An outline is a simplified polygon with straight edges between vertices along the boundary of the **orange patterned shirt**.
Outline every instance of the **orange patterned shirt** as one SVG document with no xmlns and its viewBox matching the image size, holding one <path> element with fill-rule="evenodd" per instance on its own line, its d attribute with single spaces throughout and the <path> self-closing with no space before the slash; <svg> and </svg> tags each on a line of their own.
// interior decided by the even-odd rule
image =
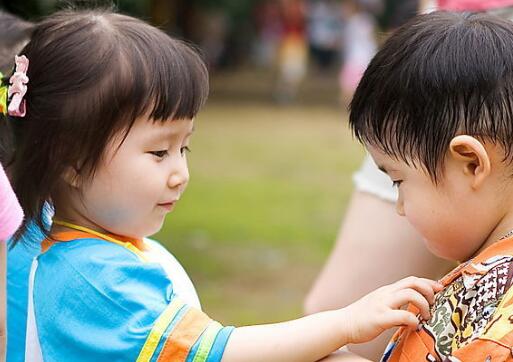
<svg viewBox="0 0 513 362">
<path fill-rule="evenodd" d="M 420 324 L 416 331 L 404 327 L 398 330 L 389 344 L 382 359 L 383 362 L 436 361 L 488 362 L 513 361 L 513 236 L 497 242 L 469 261 L 460 265 L 440 281 L 446 287 L 437 294 L 431 313 L 431 319 Z M 410 310 L 419 312 L 415 307 L 410 306 Z"/>
</svg>

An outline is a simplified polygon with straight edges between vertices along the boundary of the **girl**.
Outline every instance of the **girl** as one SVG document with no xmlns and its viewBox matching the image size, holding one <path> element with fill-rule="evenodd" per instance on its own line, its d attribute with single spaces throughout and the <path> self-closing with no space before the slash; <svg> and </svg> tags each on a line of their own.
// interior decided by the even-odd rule
<svg viewBox="0 0 513 362">
<path fill-rule="evenodd" d="M 202 313 L 193 286 L 172 257 L 162 247 L 142 239 L 159 231 L 167 213 L 173 210 L 189 180 L 186 156 L 195 116 L 207 97 L 208 81 L 206 67 L 195 52 L 184 44 L 139 20 L 105 11 L 68 11 L 53 15 L 36 26 L 30 41 L 16 60 L 19 81 L 28 88 L 22 99 L 13 97 L 9 106 L 16 102 L 17 116 L 9 116 L 15 138 L 12 172 L 13 184 L 27 217 L 17 235 L 22 235 L 32 220 L 44 230 L 43 209 L 49 199 L 56 213 L 48 237 L 42 244 L 42 253 L 33 262 L 30 279 L 26 350 L 26 360 L 121 361 L 317 361 L 346 344 L 367 341 L 388 328 L 399 325 L 417 326 L 416 315 L 398 309 L 409 301 L 418 306 L 423 318 L 429 318 L 429 305 L 439 284 L 423 279 L 410 278 L 380 289 L 348 307 L 278 324 L 237 328 L 223 327 Z"/>
</svg>

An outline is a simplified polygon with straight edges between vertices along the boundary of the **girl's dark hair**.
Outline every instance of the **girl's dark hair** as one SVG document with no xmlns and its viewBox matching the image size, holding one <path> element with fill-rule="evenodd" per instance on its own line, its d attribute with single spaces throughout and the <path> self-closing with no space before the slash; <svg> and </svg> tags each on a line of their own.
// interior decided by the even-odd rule
<svg viewBox="0 0 513 362">
<path fill-rule="evenodd" d="M 505 151 L 505 160 L 512 160 L 513 146 L 513 23 L 491 15 L 464 13 L 436 12 L 419 16 L 400 28 L 387 41 L 370 63 L 356 91 L 350 107 L 350 125 L 359 141 L 373 145 L 385 153 L 410 164 L 419 165 L 427 171 L 435 183 L 441 174 L 442 165 L 451 140 L 458 132 L 485 139 L 502 146 Z"/>
<path fill-rule="evenodd" d="M 12 167 L 13 186 L 27 218 L 15 237 L 17 241 L 25 231 L 29 222 L 34 221 L 43 229 L 42 211 L 44 204 L 50 200 L 65 171 L 72 167 L 84 178 L 92 177 L 109 142 L 120 132 L 128 132 L 138 117 L 145 116 L 154 121 L 163 121 L 177 119 L 192 119 L 206 100 L 208 92 L 208 73 L 204 63 L 195 51 L 183 42 L 173 38 L 140 20 L 106 10 L 61 11 L 43 20 L 35 27 L 30 41 L 21 53 L 29 59 L 28 77 L 29 81 L 26 95 L 27 109 L 25 118 L 9 118 L 14 127 L 15 145 Z"/>
</svg>

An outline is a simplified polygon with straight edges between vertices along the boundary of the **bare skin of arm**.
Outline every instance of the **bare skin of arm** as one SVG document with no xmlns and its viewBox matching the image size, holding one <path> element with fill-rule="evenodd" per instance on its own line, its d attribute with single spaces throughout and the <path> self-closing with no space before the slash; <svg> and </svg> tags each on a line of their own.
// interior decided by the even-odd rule
<svg viewBox="0 0 513 362">
<path fill-rule="evenodd" d="M 419 308 L 424 319 L 429 318 L 430 314 L 429 304 L 434 302 L 434 296 L 437 291 L 441 290 L 442 286 L 430 280 L 412 277 L 408 277 L 397 282 L 380 288 L 345 308 L 318 313 L 287 322 L 236 328 L 232 333 L 228 342 L 222 358 L 222 362 L 284 362 L 288 361 L 301 362 L 314 362 L 326 357 L 348 343 L 361 343 L 371 340 L 384 331 L 392 327 L 405 326 L 412 328 L 416 328 L 419 322 L 415 314 L 401 309 L 406 303 L 412 303 Z"/>
<path fill-rule="evenodd" d="M 407 221 L 396 213 L 394 204 L 367 193 L 356 191 L 353 196 L 333 250 L 328 260 L 305 300 L 305 313 L 309 314 L 346 306 L 372 290 L 408 275 L 416 275 L 436 280 L 456 265 L 452 263 L 435 257 L 426 249 L 420 237 Z M 387 331 L 371 342 L 350 346 L 350 350 L 371 360 L 379 360 L 393 331 Z"/>
</svg>

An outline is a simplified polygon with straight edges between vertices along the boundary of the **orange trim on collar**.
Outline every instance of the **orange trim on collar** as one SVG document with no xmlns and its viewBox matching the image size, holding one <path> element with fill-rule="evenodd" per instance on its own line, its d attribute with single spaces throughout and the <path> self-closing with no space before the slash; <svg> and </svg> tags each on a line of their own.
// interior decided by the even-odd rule
<svg viewBox="0 0 513 362">
<path fill-rule="evenodd" d="M 64 231 L 56 233 L 52 235 L 41 243 L 41 249 L 43 253 L 47 251 L 53 245 L 58 242 L 66 242 L 78 239 L 82 239 L 91 238 L 104 240 L 110 242 L 109 240 L 104 239 L 99 236 L 91 234 L 86 232 L 72 230 L 74 231 Z M 147 246 L 142 239 L 133 238 L 112 234 L 104 234 L 109 237 L 121 241 L 119 242 L 129 243 L 133 245 L 138 251 L 143 252 L 148 250 Z"/>
</svg>

